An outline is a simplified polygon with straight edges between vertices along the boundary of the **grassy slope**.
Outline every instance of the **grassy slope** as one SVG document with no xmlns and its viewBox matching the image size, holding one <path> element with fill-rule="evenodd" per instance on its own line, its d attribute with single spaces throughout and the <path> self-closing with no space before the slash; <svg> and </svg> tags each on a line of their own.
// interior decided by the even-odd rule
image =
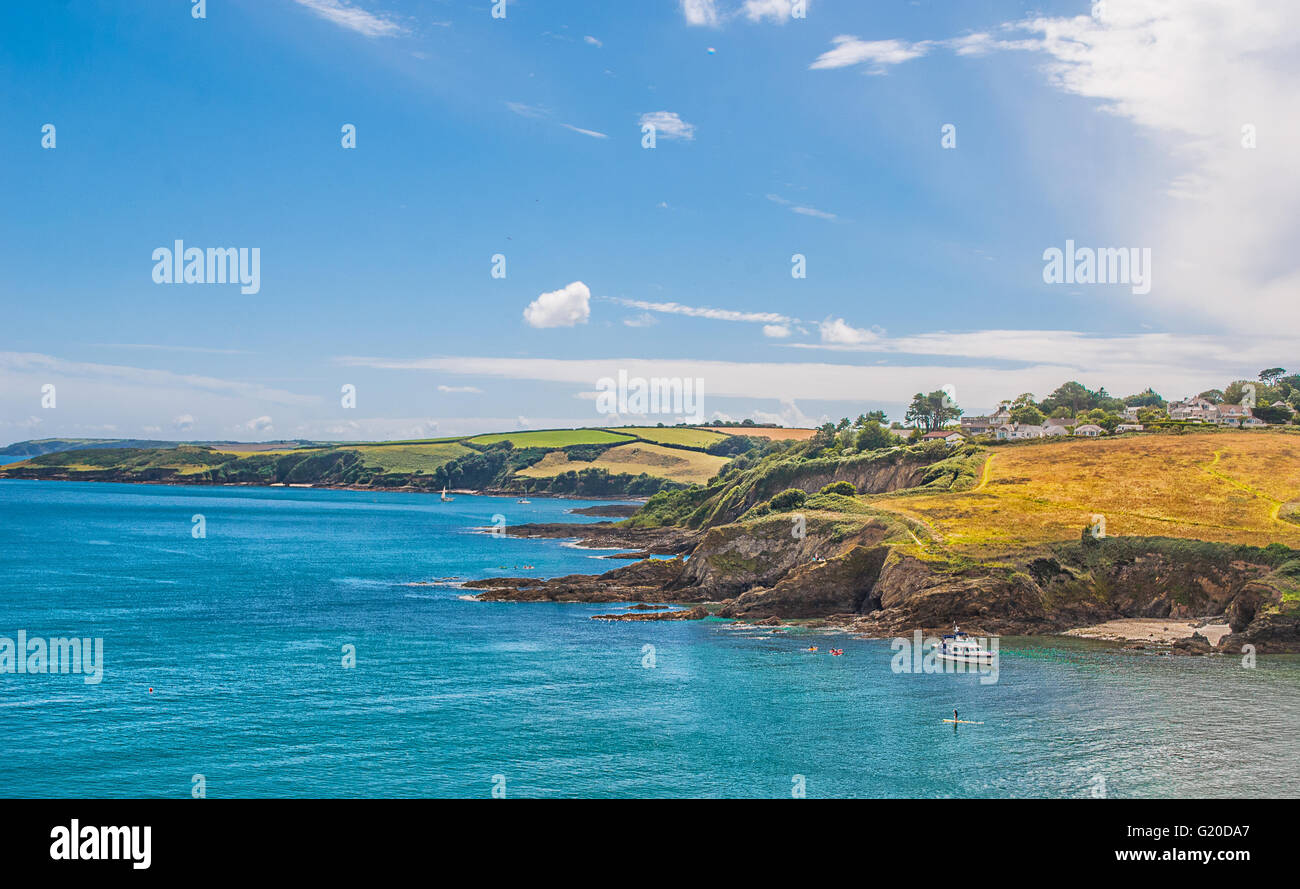
<svg viewBox="0 0 1300 889">
<path fill-rule="evenodd" d="M 1300 437 L 1247 432 L 1054 442 L 993 450 L 979 482 L 970 490 L 953 493 L 921 493 L 869 498 L 873 506 L 918 522 L 945 548 L 959 553 L 988 555 L 991 551 L 1012 550 L 1057 541 L 1075 541 L 1096 515 L 1105 516 L 1105 535 L 1167 537 L 1262 546 L 1276 542 L 1300 548 L 1300 524 L 1279 517 L 1300 495 Z"/>
</svg>

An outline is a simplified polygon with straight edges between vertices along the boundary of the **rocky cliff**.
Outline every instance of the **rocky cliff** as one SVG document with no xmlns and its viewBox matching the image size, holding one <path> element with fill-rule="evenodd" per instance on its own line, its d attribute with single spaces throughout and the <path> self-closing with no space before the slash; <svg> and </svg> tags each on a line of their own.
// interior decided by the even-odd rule
<svg viewBox="0 0 1300 889">
<path fill-rule="evenodd" d="M 960 624 L 970 630 L 991 634 L 1051 633 L 1123 617 L 1193 618 L 1225 614 L 1233 632 L 1219 644 L 1226 651 L 1250 642 L 1261 651 L 1300 651 L 1300 614 L 1293 596 L 1300 567 L 1288 548 L 1232 546 L 1162 538 L 1119 538 L 1053 545 L 988 565 L 936 557 L 907 539 L 905 531 L 884 517 L 854 522 L 807 513 L 801 523 L 789 513 L 707 530 L 685 558 L 637 562 L 599 576 L 576 576 L 547 581 L 494 580 L 471 585 L 495 600 L 612 601 L 714 603 L 708 614 L 757 622 L 772 619 L 826 619 L 859 633 L 882 636 Z"/>
</svg>

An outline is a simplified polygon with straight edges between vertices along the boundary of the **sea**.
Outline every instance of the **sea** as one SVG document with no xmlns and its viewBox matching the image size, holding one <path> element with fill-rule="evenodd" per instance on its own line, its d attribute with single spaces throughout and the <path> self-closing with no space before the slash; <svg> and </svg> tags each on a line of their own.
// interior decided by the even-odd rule
<svg viewBox="0 0 1300 889">
<path fill-rule="evenodd" d="M 998 676 L 908 671 L 894 643 L 809 630 L 776 631 L 717 619 L 692 622 L 608 622 L 591 617 L 624 609 L 616 605 L 477 602 L 458 584 L 473 578 L 596 573 L 623 564 L 568 540 L 515 538 L 490 532 L 503 524 L 599 521 L 571 512 L 594 501 L 458 496 L 294 488 L 212 487 L 0 480 L 0 669 L 5 638 L 103 640 L 97 674 L 0 672 L 0 726 L 9 742 L 0 762 L 0 796 L 7 797 L 950 797 L 1243 797 L 1300 795 L 1300 659 L 1294 656 L 1172 657 L 1068 638 L 1001 638 Z M 944 724 L 955 708 L 970 724 Z"/>
</svg>

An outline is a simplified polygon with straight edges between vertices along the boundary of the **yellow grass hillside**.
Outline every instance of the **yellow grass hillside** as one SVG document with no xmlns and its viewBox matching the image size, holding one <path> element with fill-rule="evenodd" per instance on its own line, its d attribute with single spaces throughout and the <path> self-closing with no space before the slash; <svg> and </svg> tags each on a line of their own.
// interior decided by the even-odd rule
<svg viewBox="0 0 1300 889">
<path fill-rule="evenodd" d="M 1300 436 L 1243 432 L 1056 442 L 991 450 L 980 484 L 971 491 L 947 494 L 923 494 L 873 498 L 872 506 L 913 519 L 929 530 L 936 543 L 953 550 L 988 554 L 988 548 L 1009 550 L 1047 542 L 1078 539 L 1083 528 L 1103 516 L 1106 536 L 1163 536 L 1262 546 L 1275 541 L 1300 548 L 1300 522 L 1295 521 L 1300 497 Z"/>
<path fill-rule="evenodd" d="M 535 465 L 517 472 L 519 476 L 538 478 L 552 477 L 563 472 L 593 468 L 606 470 L 612 474 L 624 473 L 634 475 L 644 473 L 684 483 L 704 483 L 729 461 L 725 458 L 709 455 L 701 452 L 670 448 L 643 442 L 638 442 L 614 447 L 606 451 L 594 462 L 570 461 L 562 451 L 553 451 Z"/>
</svg>

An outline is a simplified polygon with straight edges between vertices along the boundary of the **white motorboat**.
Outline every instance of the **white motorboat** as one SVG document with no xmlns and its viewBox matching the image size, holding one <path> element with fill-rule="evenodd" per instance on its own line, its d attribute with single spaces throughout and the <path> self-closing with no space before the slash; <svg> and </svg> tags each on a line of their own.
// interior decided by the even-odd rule
<svg viewBox="0 0 1300 889">
<path fill-rule="evenodd" d="M 954 633 L 945 634 L 935 648 L 936 657 L 940 660 L 963 664 L 980 665 L 993 665 L 996 660 L 996 653 L 985 650 L 974 640 L 954 625 Z"/>
</svg>

